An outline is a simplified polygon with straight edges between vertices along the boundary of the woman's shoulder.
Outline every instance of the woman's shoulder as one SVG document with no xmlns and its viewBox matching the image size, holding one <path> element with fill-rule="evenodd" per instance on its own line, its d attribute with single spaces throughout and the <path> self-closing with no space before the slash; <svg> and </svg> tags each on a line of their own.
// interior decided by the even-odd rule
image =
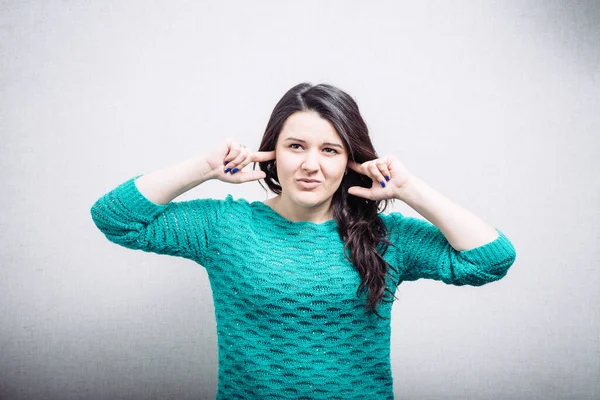
<svg viewBox="0 0 600 400">
<path fill-rule="evenodd" d="M 254 211 L 263 211 L 271 209 L 269 205 L 268 201 L 248 200 L 247 198 L 241 197 L 236 198 L 231 194 L 227 194 L 222 197 L 212 197 L 202 198 L 181 202 L 179 204 L 185 204 L 202 208 L 206 207 L 219 210 L 224 212 L 227 211 L 243 212 L 245 210 L 249 212 Z"/>
<path fill-rule="evenodd" d="M 261 208 L 265 207 L 265 203 L 260 201 L 255 201 L 242 197 L 235 197 L 231 194 L 227 194 L 222 198 L 213 198 L 203 199 L 203 201 L 210 202 L 216 207 L 220 209 L 224 212 L 233 212 L 242 214 L 251 212 L 257 208 Z"/>
<path fill-rule="evenodd" d="M 222 201 L 226 204 L 232 207 L 236 207 L 240 208 L 249 209 L 255 206 L 255 203 L 259 203 L 259 201 L 255 201 L 246 199 L 247 198 L 241 197 L 236 198 L 231 194 L 227 194 L 223 200 Z"/>
<path fill-rule="evenodd" d="M 430 222 L 422 218 L 405 215 L 405 214 L 401 212 L 395 211 L 396 212 L 385 213 L 387 214 L 382 213 L 378 214 L 388 229 L 394 231 L 407 230 L 416 227 L 429 227 L 433 225 Z"/>
<path fill-rule="evenodd" d="M 219 203 L 224 205 L 235 206 L 237 205 L 242 206 L 246 206 L 251 205 L 251 202 L 246 199 L 242 197 L 238 198 L 234 198 L 233 194 L 227 194 L 223 197 L 209 197 L 199 198 L 189 201 L 192 202 Z"/>
<path fill-rule="evenodd" d="M 387 227 L 388 226 L 393 225 L 398 223 L 404 218 L 405 218 L 403 214 L 399 212 L 390 212 L 386 213 L 380 213 L 378 214 L 381 219 Z"/>
<path fill-rule="evenodd" d="M 265 201 L 252 200 L 242 197 L 235 197 L 231 194 L 227 194 L 222 200 L 212 200 L 217 202 L 220 216 L 219 220 L 229 226 L 243 227 L 245 229 L 256 229 L 270 225 L 278 220 L 273 215 L 274 213 Z"/>
<path fill-rule="evenodd" d="M 187 210 L 204 214 L 210 214 L 217 218 L 224 215 L 231 214 L 244 214 L 244 210 L 251 210 L 251 203 L 244 198 L 236 198 L 231 194 L 227 194 L 222 197 L 205 197 L 182 201 L 170 202 L 169 207 L 173 210 Z"/>
</svg>

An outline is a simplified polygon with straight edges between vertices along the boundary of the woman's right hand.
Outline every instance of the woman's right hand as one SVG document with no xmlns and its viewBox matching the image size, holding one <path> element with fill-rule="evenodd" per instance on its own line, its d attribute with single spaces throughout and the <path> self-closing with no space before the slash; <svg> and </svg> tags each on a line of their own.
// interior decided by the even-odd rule
<svg viewBox="0 0 600 400">
<path fill-rule="evenodd" d="M 208 175 L 210 179 L 217 179 L 224 182 L 233 183 L 241 183 L 263 179 L 267 176 L 261 169 L 244 172 L 243 169 L 250 163 L 267 161 L 275 159 L 275 151 L 259 152 L 251 152 L 244 146 L 232 139 L 227 139 L 214 150 L 206 155 L 206 161 L 209 167 L 210 171 Z"/>
</svg>

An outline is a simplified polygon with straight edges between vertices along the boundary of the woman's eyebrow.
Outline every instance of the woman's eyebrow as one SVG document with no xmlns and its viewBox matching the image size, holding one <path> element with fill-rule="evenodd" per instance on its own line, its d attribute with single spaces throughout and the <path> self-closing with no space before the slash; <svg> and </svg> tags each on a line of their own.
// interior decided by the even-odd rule
<svg viewBox="0 0 600 400">
<path fill-rule="evenodd" d="M 325 142 L 321 144 L 333 147 L 337 147 L 343 150 L 343 146 L 339 144 L 335 143 L 327 142 Z M 304 140 L 292 137 L 288 137 L 290 138 L 286 138 L 285 141 L 295 141 L 303 143 L 307 143 Z"/>
</svg>

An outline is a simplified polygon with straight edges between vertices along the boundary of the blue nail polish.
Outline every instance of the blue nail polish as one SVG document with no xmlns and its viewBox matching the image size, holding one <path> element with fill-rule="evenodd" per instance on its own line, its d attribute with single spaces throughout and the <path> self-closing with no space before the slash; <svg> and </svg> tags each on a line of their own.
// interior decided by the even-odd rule
<svg viewBox="0 0 600 400">
<path fill-rule="evenodd" d="M 391 177 L 387 176 L 385 177 L 388 182 L 390 179 L 390 178 Z"/>
<path fill-rule="evenodd" d="M 238 170 L 238 168 L 234 168 L 231 172 L 233 174 L 237 172 Z"/>
<path fill-rule="evenodd" d="M 229 162 L 230 161 L 226 161 L 225 160 L 224 165 L 227 165 Z"/>
<path fill-rule="evenodd" d="M 387 186 L 385 184 L 385 182 L 381 182 L 381 186 L 383 187 Z"/>
<path fill-rule="evenodd" d="M 232 168 L 227 168 L 225 171 L 225 173 L 229 172 L 231 169 Z"/>
</svg>

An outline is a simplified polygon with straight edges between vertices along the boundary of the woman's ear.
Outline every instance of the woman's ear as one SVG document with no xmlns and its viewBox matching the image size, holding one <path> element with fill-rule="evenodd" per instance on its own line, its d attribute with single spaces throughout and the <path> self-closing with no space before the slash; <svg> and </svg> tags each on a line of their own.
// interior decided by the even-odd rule
<svg viewBox="0 0 600 400">
<path fill-rule="evenodd" d="M 269 177 L 273 179 L 277 182 L 278 182 L 278 179 L 276 167 L 276 160 L 275 160 L 271 163 L 267 164 L 267 177 Z"/>
</svg>

